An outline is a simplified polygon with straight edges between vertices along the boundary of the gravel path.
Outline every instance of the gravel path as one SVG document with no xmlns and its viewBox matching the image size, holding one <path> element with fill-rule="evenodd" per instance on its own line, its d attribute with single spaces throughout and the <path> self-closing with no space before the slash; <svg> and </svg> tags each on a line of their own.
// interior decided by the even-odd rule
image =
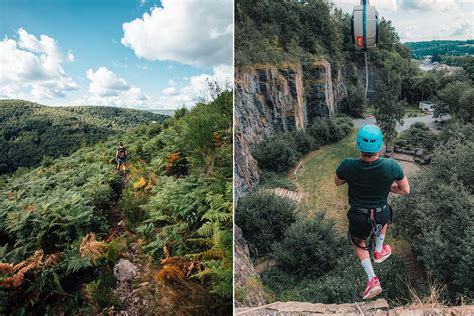
<svg viewBox="0 0 474 316">
<path fill-rule="evenodd" d="M 397 132 L 400 132 L 409 128 L 413 124 L 417 122 L 423 122 L 431 129 L 435 132 L 438 132 L 438 128 L 442 125 L 439 123 L 435 122 L 435 118 L 431 115 L 412 117 L 404 118 L 404 125 L 397 125 Z M 367 124 L 375 124 L 376 122 L 375 117 L 369 117 L 362 119 L 353 119 L 353 121 L 355 128 L 359 128 Z"/>
</svg>

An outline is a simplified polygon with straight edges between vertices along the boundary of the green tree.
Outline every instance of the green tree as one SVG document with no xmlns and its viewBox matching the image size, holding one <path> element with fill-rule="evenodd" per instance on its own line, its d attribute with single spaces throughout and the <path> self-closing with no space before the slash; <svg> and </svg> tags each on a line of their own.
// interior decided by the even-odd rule
<svg viewBox="0 0 474 316">
<path fill-rule="evenodd" d="M 472 87 L 465 91 L 464 91 L 459 101 L 460 111 L 459 116 L 463 118 L 465 120 L 471 122 L 473 122 L 474 116 L 474 87 Z"/>
<path fill-rule="evenodd" d="M 435 74 L 431 72 L 426 72 L 414 78 L 413 87 L 417 93 L 419 101 L 423 101 L 430 98 L 437 91 L 438 87 L 438 82 L 437 78 Z"/>
<path fill-rule="evenodd" d="M 449 298 L 454 302 L 459 300 L 461 296 L 473 297 L 474 293 L 474 267 L 473 263 L 474 251 L 472 244 L 472 234 L 474 227 L 473 187 L 472 183 L 474 167 L 472 157 L 474 151 L 473 142 L 463 143 L 458 140 L 451 138 L 451 140 L 437 147 L 429 170 L 421 171 L 411 183 L 411 192 L 408 197 L 398 198 L 394 201 L 393 206 L 396 210 L 395 214 L 394 227 L 406 238 L 411 239 L 411 244 L 419 259 L 431 272 L 436 281 L 447 285 Z"/>
<path fill-rule="evenodd" d="M 472 113 L 472 102 L 470 105 L 471 92 L 468 91 L 472 89 L 472 85 L 468 82 L 464 82 L 456 81 L 448 84 L 445 88 L 438 92 L 436 100 L 435 111 L 435 115 L 437 116 L 445 114 L 449 114 L 454 117 L 460 120 L 472 120 L 472 117 L 469 117 L 469 113 Z"/>
<path fill-rule="evenodd" d="M 383 133 L 386 144 L 391 145 L 397 134 L 396 129 L 396 124 L 403 124 L 404 108 L 406 106 L 406 102 L 399 100 L 401 89 L 401 77 L 394 71 L 386 70 L 383 77 L 383 80 L 378 81 L 376 88 L 376 97 L 374 106 L 375 108 L 375 118 Z"/>
</svg>

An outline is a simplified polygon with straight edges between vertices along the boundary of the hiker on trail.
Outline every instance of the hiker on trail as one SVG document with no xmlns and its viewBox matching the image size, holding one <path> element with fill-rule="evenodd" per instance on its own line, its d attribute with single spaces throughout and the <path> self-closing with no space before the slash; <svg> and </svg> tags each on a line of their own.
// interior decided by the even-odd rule
<svg viewBox="0 0 474 316">
<path fill-rule="evenodd" d="M 121 166 L 124 172 L 126 169 L 126 159 L 128 155 L 127 149 L 125 147 L 124 148 L 122 143 L 120 143 L 118 148 L 116 152 L 116 158 L 117 166 L 117 170 L 121 170 Z"/>
<path fill-rule="evenodd" d="M 368 276 L 368 283 L 363 295 L 363 299 L 370 299 L 381 293 L 382 289 L 378 278 L 375 274 L 371 263 L 369 251 L 374 250 L 373 254 L 375 263 L 381 263 L 391 255 L 391 246 L 383 244 L 392 215 L 392 210 L 386 201 L 390 192 L 401 195 L 407 195 L 410 191 L 408 180 L 399 164 L 393 159 L 379 158 L 379 153 L 382 148 L 383 141 L 381 129 L 374 125 L 365 125 L 357 132 L 356 145 L 360 153 L 360 159 L 352 158 L 346 158 L 341 162 L 336 171 L 335 182 L 337 186 L 348 183 L 348 195 L 350 208 L 347 214 L 349 221 L 349 236 L 355 246 L 355 252 Z M 369 238 L 369 246 L 364 242 Z"/>
</svg>

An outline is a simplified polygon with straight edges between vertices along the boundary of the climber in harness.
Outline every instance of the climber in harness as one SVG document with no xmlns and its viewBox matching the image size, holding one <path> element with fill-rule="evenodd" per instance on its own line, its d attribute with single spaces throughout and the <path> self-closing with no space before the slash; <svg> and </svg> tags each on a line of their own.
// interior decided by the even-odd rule
<svg viewBox="0 0 474 316">
<path fill-rule="evenodd" d="M 128 154 L 127 149 L 123 146 L 124 145 L 120 142 L 119 146 L 116 152 L 116 158 L 117 166 L 117 170 L 121 171 L 125 171 L 126 169 L 126 161 Z"/>
<path fill-rule="evenodd" d="M 355 252 L 368 276 L 368 282 L 362 299 L 370 299 L 381 293 L 382 289 L 378 278 L 374 272 L 370 258 L 370 252 L 373 251 L 374 263 L 381 263 L 391 255 L 391 247 L 383 243 L 392 217 L 392 210 L 386 201 L 390 192 L 401 195 L 407 195 L 410 191 L 408 180 L 399 164 L 395 160 L 379 157 L 379 153 L 382 148 L 383 140 L 381 129 L 374 125 L 365 125 L 358 132 L 356 139 L 356 145 L 360 153 L 360 159 L 352 158 L 345 158 L 336 169 L 335 182 L 337 186 L 348 183 L 348 195 L 350 208 L 347 214 L 349 221 L 349 238 L 355 246 Z M 370 242 L 366 246 L 366 240 Z"/>
</svg>

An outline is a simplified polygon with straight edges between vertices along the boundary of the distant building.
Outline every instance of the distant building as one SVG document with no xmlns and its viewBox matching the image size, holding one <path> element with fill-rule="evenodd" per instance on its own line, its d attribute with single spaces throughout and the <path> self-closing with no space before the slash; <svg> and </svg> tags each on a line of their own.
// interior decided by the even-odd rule
<svg viewBox="0 0 474 316">
<path fill-rule="evenodd" d="M 428 101 L 423 101 L 419 102 L 419 109 L 421 109 L 423 111 L 433 112 L 434 110 L 434 104 L 432 102 Z"/>
<path fill-rule="evenodd" d="M 432 63 L 430 58 L 427 58 L 430 56 L 426 56 L 425 59 L 421 60 L 414 60 L 418 63 L 418 68 L 422 71 L 442 71 L 449 75 L 456 71 L 464 69 L 461 67 L 451 66 L 437 62 Z"/>
</svg>

